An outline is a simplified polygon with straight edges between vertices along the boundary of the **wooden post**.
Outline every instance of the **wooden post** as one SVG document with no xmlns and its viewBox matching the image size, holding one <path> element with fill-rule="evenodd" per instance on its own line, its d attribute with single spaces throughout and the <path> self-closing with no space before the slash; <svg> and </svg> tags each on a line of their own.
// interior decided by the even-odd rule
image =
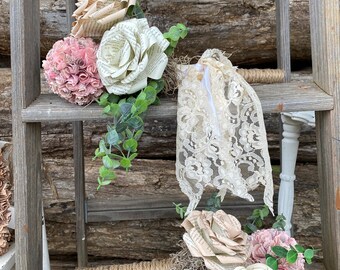
<svg viewBox="0 0 340 270">
<path fill-rule="evenodd" d="M 290 45 L 290 33 L 289 0 L 276 0 L 276 21 L 277 55 L 278 68 L 284 70 L 285 74 L 284 82 L 289 82 L 291 78 L 291 68 Z"/>
<path fill-rule="evenodd" d="M 313 75 L 315 83 L 327 93 L 333 96 L 335 101 L 333 110 L 320 112 L 316 113 L 316 120 L 319 174 L 322 225 L 323 247 L 324 262 L 326 269 L 331 270 L 340 269 L 340 211 L 336 209 L 336 194 L 337 190 L 340 186 L 340 0 L 310 0 L 311 24 L 312 55 L 313 59 Z"/>
<path fill-rule="evenodd" d="M 87 240 L 85 218 L 86 218 L 85 201 L 86 197 L 85 192 L 84 151 L 83 150 L 84 147 L 83 142 L 83 121 L 72 121 L 73 133 L 73 156 L 74 160 L 75 182 L 75 197 L 76 219 L 76 234 L 77 244 L 76 242 L 77 249 L 78 267 L 85 267 L 87 264 Z M 71 33 L 72 24 L 73 20 L 72 15 L 75 8 L 75 0 L 67 0 L 66 8 L 67 12 L 67 22 L 68 32 Z"/>
<path fill-rule="evenodd" d="M 42 242 L 41 183 L 41 134 L 40 123 L 22 123 L 22 109 L 27 107 L 40 93 L 40 29 L 39 0 L 12 0 L 10 3 L 10 12 L 11 20 L 10 24 L 11 36 L 11 56 L 12 78 L 12 98 L 13 142 L 14 188 L 15 190 L 14 199 L 16 211 L 15 226 L 16 230 L 16 256 L 16 269 L 25 270 L 42 270 Z"/>
</svg>

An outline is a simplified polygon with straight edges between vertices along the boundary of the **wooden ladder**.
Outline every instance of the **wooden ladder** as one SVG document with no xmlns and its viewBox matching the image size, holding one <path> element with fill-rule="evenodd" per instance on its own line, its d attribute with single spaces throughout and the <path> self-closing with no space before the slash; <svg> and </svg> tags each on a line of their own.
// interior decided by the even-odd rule
<svg viewBox="0 0 340 270">
<path fill-rule="evenodd" d="M 135 218 L 158 218 L 172 215 L 173 211 L 170 207 L 173 201 L 179 201 L 183 198 L 164 198 L 162 202 L 153 198 L 136 198 L 130 201 L 112 200 L 111 205 L 106 202 L 91 201 L 85 202 L 84 171 L 82 121 L 103 119 L 102 108 L 95 104 L 85 107 L 81 107 L 70 104 L 51 94 L 40 94 L 40 33 L 39 0 L 11 0 L 11 52 L 13 85 L 12 102 L 14 160 L 15 206 L 18 210 L 16 216 L 16 268 L 22 270 L 29 269 L 42 270 L 41 220 L 41 123 L 53 121 L 73 122 L 76 196 L 78 265 L 83 267 L 87 261 L 86 234 L 85 221 L 124 220 Z M 314 83 L 287 82 L 282 84 L 254 86 L 261 101 L 264 112 L 280 112 L 312 110 L 317 111 L 317 136 L 320 189 L 324 262 L 327 270 L 340 269 L 340 213 L 336 209 L 336 190 L 340 185 L 340 42 L 340 0 L 310 0 Z M 174 101 L 164 99 L 161 106 L 152 107 L 146 120 L 159 117 L 176 119 L 176 105 Z M 287 81 L 289 80 L 290 58 L 286 56 L 289 51 L 289 35 L 283 34 L 278 37 L 279 66 L 287 71 Z M 285 23 L 288 19 L 288 0 L 277 0 L 279 33 L 286 31 Z M 69 14 L 74 6 L 74 1 L 68 1 Z"/>
</svg>

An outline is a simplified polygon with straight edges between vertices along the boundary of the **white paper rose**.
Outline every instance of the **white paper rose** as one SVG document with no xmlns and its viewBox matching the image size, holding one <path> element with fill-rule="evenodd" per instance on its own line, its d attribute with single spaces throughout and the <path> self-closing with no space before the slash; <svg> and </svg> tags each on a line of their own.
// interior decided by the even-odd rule
<svg viewBox="0 0 340 270">
<path fill-rule="evenodd" d="M 130 19 L 132 20 L 123 21 L 114 26 L 104 34 L 97 53 L 97 66 L 100 77 L 108 92 L 118 95 L 131 94 L 140 90 L 147 86 L 147 78 L 149 78 L 157 80 L 161 78 L 168 61 L 166 54 L 164 52 L 169 45 L 169 43 L 163 36 L 159 29 L 155 27 L 150 28 L 146 19 Z"/>
</svg>

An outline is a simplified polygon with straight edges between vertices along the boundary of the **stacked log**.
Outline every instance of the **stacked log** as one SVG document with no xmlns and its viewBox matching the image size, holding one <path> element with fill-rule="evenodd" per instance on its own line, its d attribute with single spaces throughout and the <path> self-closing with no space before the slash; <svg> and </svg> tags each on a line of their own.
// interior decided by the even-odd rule
<svg viewBox="0 0 340 270">
<path fill-rule="evenodd" d="M 162 30 L 167 30 L 171 25 L 181 22 L 186 24 L 190 30 L 190 34 L 180 46 L 178 51 L 184 55 L 194 56 L 199 55 L 208 47 L 221 49 L 233 54 L 231 59 L 235 65 L 246 64 L 257 64 L 276 61 L 275 14 L 274 0 L 231 0 L 227 1 L 221 0 L 199 0 L 195 1 L 185 0 L 164 1 L 160 0 L 142 0 L 143 7 L 147 14 L 150 24 L 158 26 Z M 67 36 L 65 0 L 41 0 L 40 14 L 41 18 L 41 54 L 43 58 L 55 41 Z M 310 45 L 308 0 L 290 1 L 291 9 L 291 36 L 292 60 L 309 60 L 311 55 Z M 1 0 L 0 5 L 0 55 L 10 55 L 9 28 L 9 0 Z"/>
</svg>

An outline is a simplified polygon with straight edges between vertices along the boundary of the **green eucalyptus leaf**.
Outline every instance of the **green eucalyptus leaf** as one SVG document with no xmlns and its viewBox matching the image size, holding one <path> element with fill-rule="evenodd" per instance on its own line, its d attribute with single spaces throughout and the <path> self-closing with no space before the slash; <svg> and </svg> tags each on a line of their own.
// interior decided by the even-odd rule
<svg viewBox="0 0 340 270">
<path fill-rule="evenodd" d="M 106 166 L 101 166 L 99 170 L 100 177 L 103 179 L 109 179 L 111 180 L 115 179 L 116 176 L 115 173 L 111 170 L 105 167 Z"/>
<path fill-rule="evenodd" d="M 262 228 L 263 226 L 263 222 L 261 218 L 257 218 L 255 221 L 255 224 L 257 228 Z"/>
<path fill-rule="evenodd" d="M 107 151 L 106 145 L 104 140 L 100 140 L 99 147 L 99 151 L 104 153 L 108 152 Z"/>
<path fill-rule="evenodd" d="M 156 96 L 155 101 L 151 104 L 154 105 L 160 105 L 161 102 L 160 101 L 159 97 Z"/>
<path fill-rule="evenodd" d="M 130 103 L 124 103 L 120 104 L 120 110 L 123 116 L 128 116 L 126 115 L 130 114 L 132 106 L 134 106 Z"/>
<path fill-rule="evenodd" d="M 148 102 L 147 100 L 137 99 L 135 103 L 132 107 L 131 112 L 136 115 L 138 115 L 146 111 L 148 107 Z"/>
<path fill-rule="evenodd" d="M 105 156 L 106 153 L 105 152 L 101 152 L 98 147 L 95 151 L 95 157 L 101 157 Z"/>
<path fill-rule="evenodd" d="M 288 250 L 280 246 L 274 246 L 271 248 L 274 253 L 280 258 L 285 258 L 288 252 Z"/>
<path fill-rule="evenodd" d="M 147 86 L 144 90 L 145 95 L 146 93 L 146 99 L 148 102 L 148 104 L 152 104 L 155 100 L 157 95 L 157 93 L 156 89 L 150 86 Z"/>
<path fill-rule="evenodd" d="M 304 248 L 300 245 L 295 245 L 294 248 L 300 253 L 304 253 L 305 249 L 306 248 Z"/>
<path fill-rule="evenodd" d="M 108 105 L 104 107 L 103 111 L 105 114 L 109 114 L 110 113 L 110 109 L 111 109 L 110 105 Z"/>
<path fill-rule="evenodd" d="M 114 129 L 110 130 L 107 134 L 107 142 L 111 145 L 117 145 L 119 142 L 120 141 L 119 136 L 116 130 Z"/>
<path fill-rule="evenodd" d="M 133 117 L 129 119 L 128 119 L 126 123 L 129 124 L 127 125 L 133 129 L 138 130 L 139 130 L 144 126 L 144 122 L 141 117 L 137 116 L 135 116 Z"/>
<path fill-rule="evenodd" d="M 143 130 L 139 130 L 135 133 L 134 137 L 136 141 L 137 139 L 137 142 L 140 138 L 143 132 Z"/>
<path fill-rule="evenodd" d="M 111 114 L 116 117 L 118 117 L 120 114 L 120 107 L 119 105 L 115 103 L 116 104 L 111 104 L 110 107 Z"/>
<path fill-rule="evenodd" d="M 121 122 L 116 125 L 116 129 L 117 133 L 121 133 L 125 131 L 127 129 L 128 125 L 126 122 Z M 123 139 L 121 138 L 120 138 L 121 140 Z"/>
<path fill-rule="evenodd" d="M 123 148 L 127 151 L 135 152 L 137 148 L 138 144 L 136 140 L 132 138 L 127 140 L 123 143 Z"/>
<path fill-rule="evenodd" d="M 136 153 L 131 154 L 129 157 L 128 157 L 130 161 L 131 161 L 137 157 L 139 155 Z"/>
<path fill-rule="evenodd" d="M 308 258 L 305 258 L 305 260 L 307 263 L 308 264 L 312 264 L 312 259 Z"/>
<path fill-rule="evenodd" d="M 287 262 L 291 264 L 295 263 L 298 257 L 298 252 L 294 249 L 292 249 L 288 251 L 286 257 Z"/>
<path fill-rule="evenodd" d="M 155 88 L 157 92 L 158 93 L 163 90 L 165 86 L 165 82 L 164 79 L 161 79 L 157 81 L 157 87 L 155 87 Z"/>
<path fill-rule="evenodd" d="M 170 46 L 175 47 L 176 47 L 178 43 L 178 39 L 177 41 L 173 40 L 170 41 Z"/>
<path fill-rule="evenodd" d="M 306 249 L 304 252 L 304 256 L 307 260 L 308 257 L 308 259 L 312 259 L 314 256 L 314 250 L 312 249 Z"/>
<path fill-rule="evenodd" d="M 109 93 L 108 100 L 111 104 L 116 103 L 118 103 L 120 99 L 120 96 L 116 95 L 112 93 L 110 95 Z"/>
<path fill-rule="evenodd" d="M 174 52 L 174 47 L 169 46 L 164 52 L 167 56 L 171 56 Z"/>
<path fill-rule="evenodd" d="M 249 230 L 251 233 L 257 231 L 258 229 L 256 226 L 250 223 L 248 223 L 244 226 L 246 226 L 247 230 Z"/>
<path fill-rule="evenodd" d="M 106 155 L 106 156 L 103 157 L 102 162 L 103 160 L 103 165 L 107 168 L 109 169 L 113 167 L 113 162 L 110 157 Z"/>
<path fill-rule="evenodd" d="M 126 135 L 129 139 L 132 138 L 133 138 L 133 134 L 131 130 L 127 128 L 126 127 L 125 133 L 126 131 Z"/>
<path fill-rule="evenodd" d="M 267 266 L 268 266 L 274 270 L 277 270 L 278 268 L 278 263 L 276 259 L 272 256 L 268 255 L 270 256 L 267 256 L 266 261 Z"/>
<path fill-rule="evenodd" d="M 121 167 L 125 168 L 126 169 L 130 168 L 131 167 L 131 163 L 130 159 L 126 158 L 122 158 L 120 162 Z"/>
</svg>

